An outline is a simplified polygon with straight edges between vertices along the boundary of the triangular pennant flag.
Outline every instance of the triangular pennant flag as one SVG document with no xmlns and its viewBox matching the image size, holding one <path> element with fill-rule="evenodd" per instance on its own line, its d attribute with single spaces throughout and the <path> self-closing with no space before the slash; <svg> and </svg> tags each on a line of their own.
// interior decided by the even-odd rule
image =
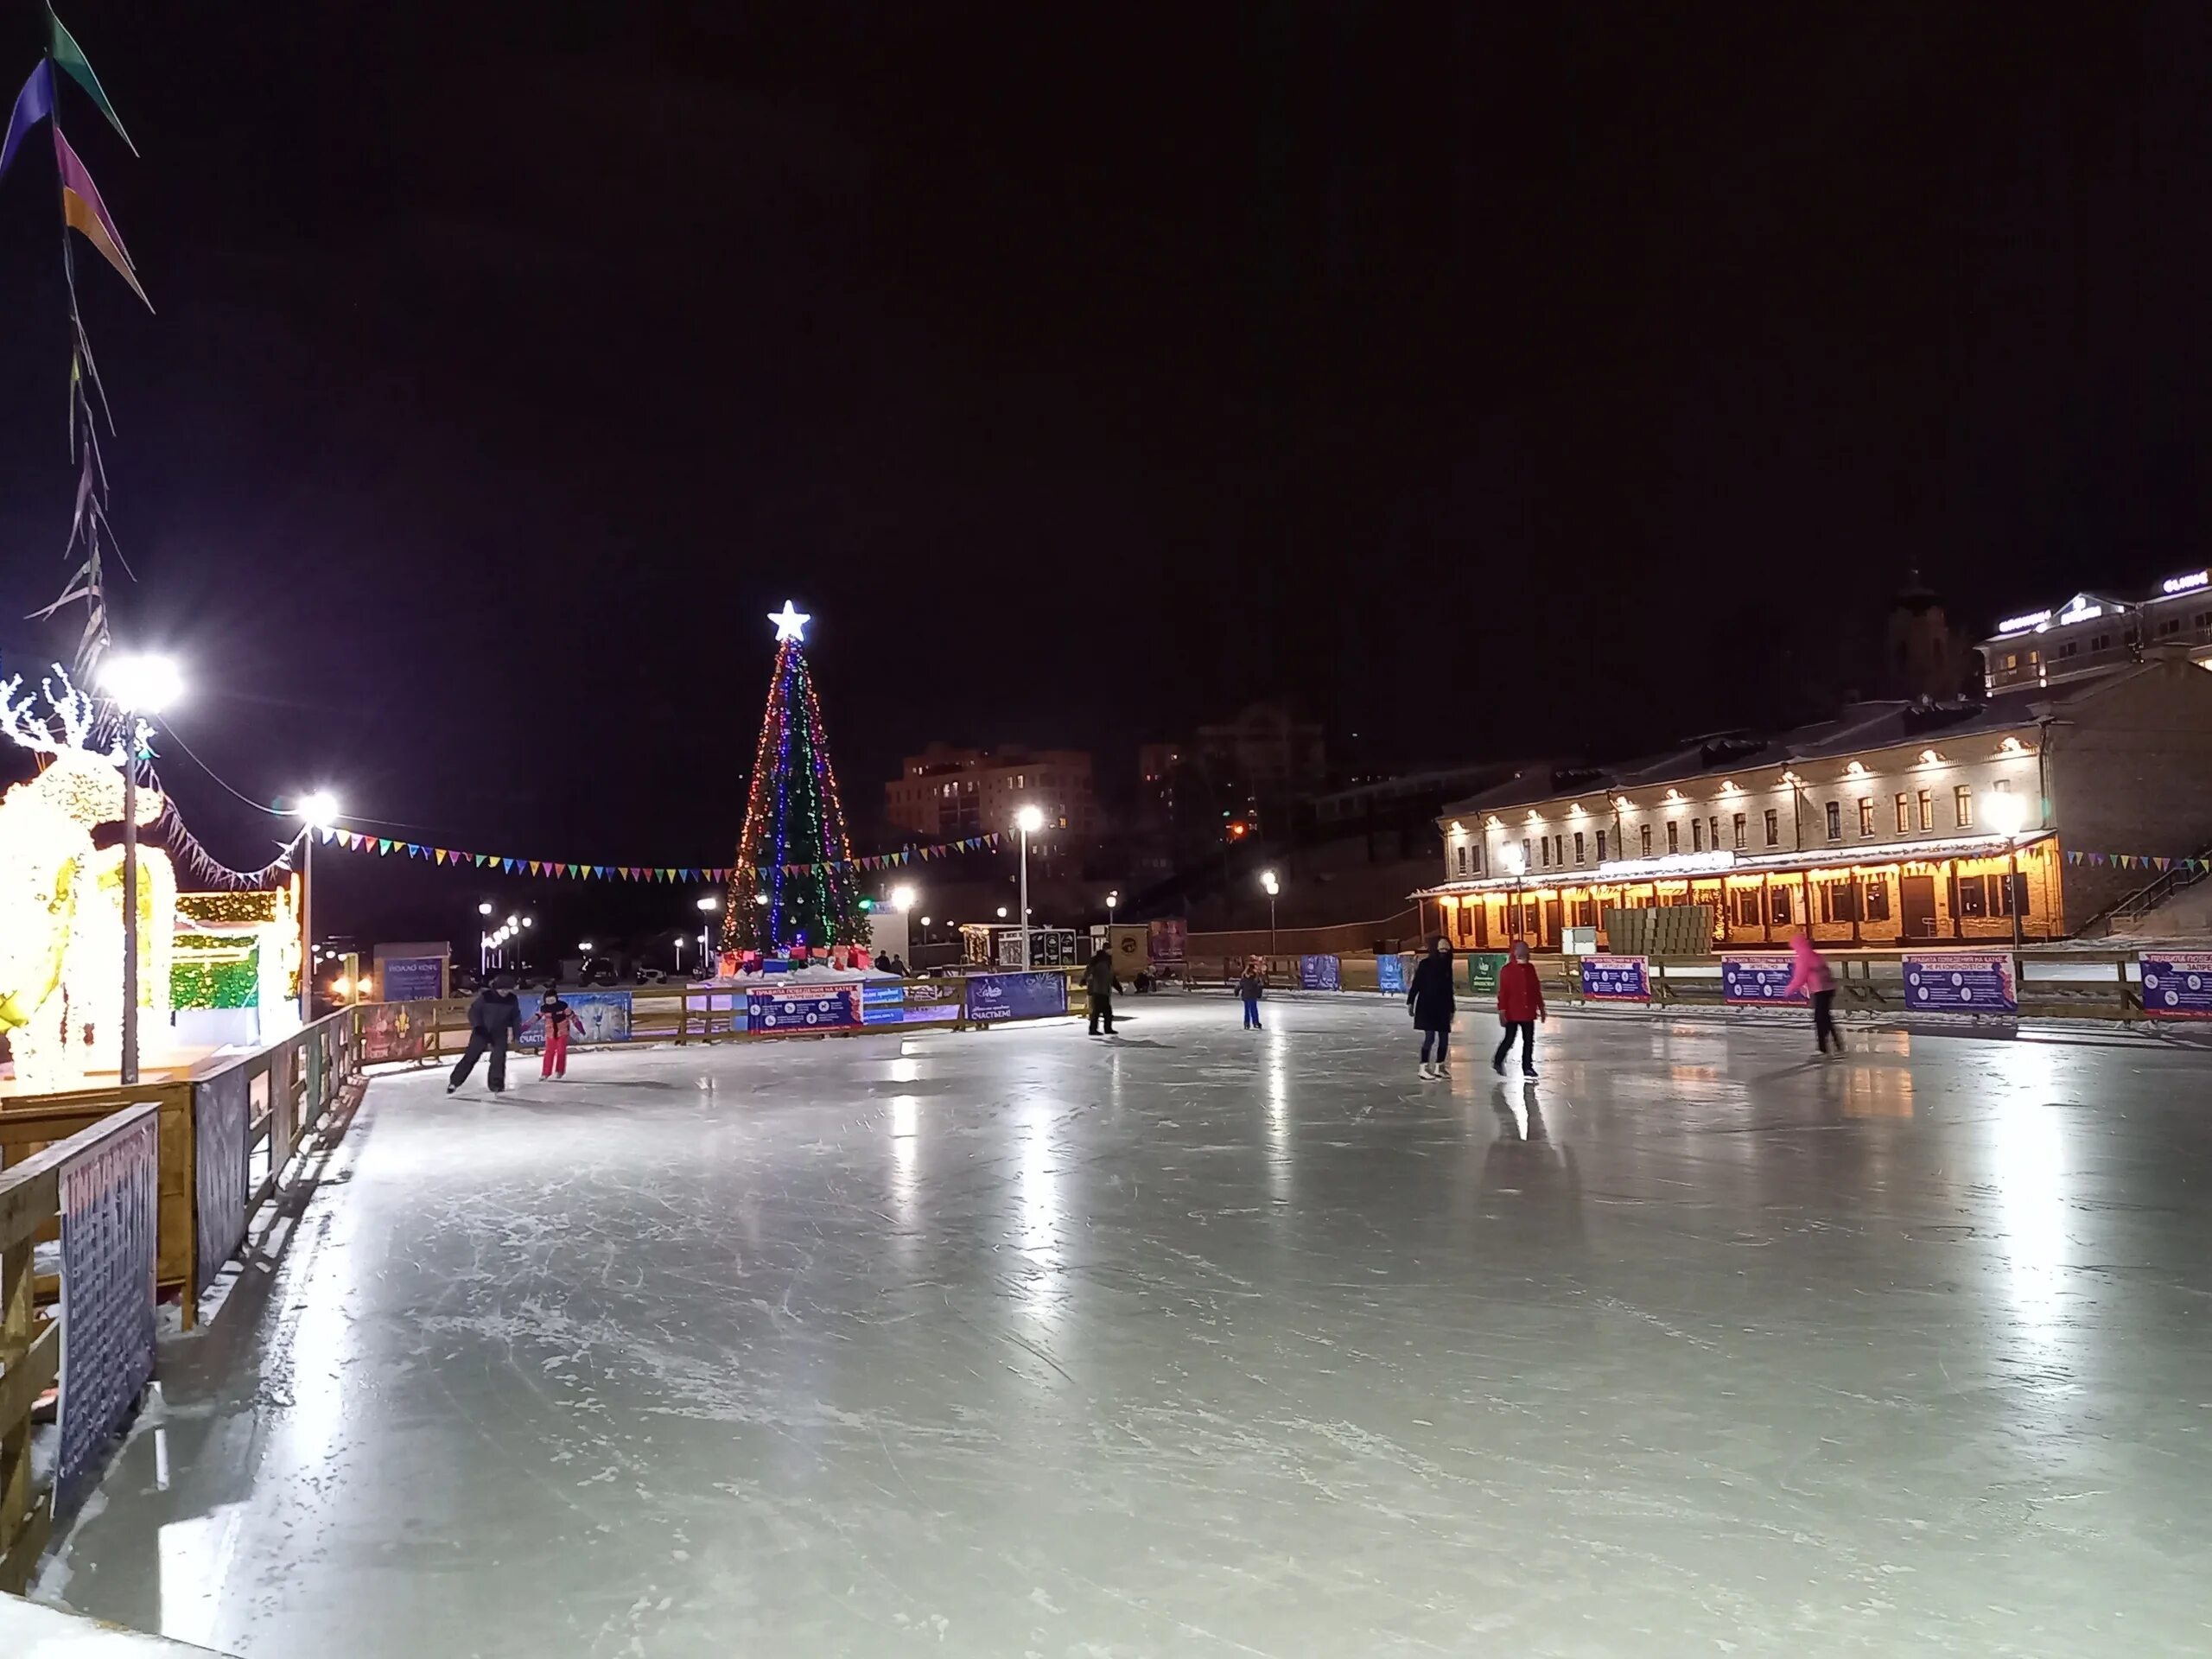
<svg viewBox="0 0 2212 1659">
<path fill-rule="evenodd" d="M 86 169 L 67 142 L 57 123 L 53 131 L 62 191 L 64 223 L 83 233 L 151 311 L 153 308 L 139 283 L 119 233 Z"/>
<path fill-rule="evenodd" d="M 50 48 L 53 60 L 78 82 L 136 156 L 137 153 L 84 53 L 49 6 Z"/>
<path fill-rule="evenodd" d="M 388 855 L 391 849 L 393 843 L 390 839 L 379 838 L 378 842 L 378 850 L 380 855 Z"/>
<path fill-rule="evenodd" d="M 442 864 L 447 861 L 448 856 L 448 849 L 436 849 L 433 850 L 435 855 L 434 861 Z"/>
<path fill-rule="evenodd" d="M 3 143 L 0 145 L 0 176 L 3 176 L 28 131 L 41 120 L 49 118 L 53 111 L 53 85 L 50 60 L 41 58 L 22 87 L 14 105 Z"/>
</svg>

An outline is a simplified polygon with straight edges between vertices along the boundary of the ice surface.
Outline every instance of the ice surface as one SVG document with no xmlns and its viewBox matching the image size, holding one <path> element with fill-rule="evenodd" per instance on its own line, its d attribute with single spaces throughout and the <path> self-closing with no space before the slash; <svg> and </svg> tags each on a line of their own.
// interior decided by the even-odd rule
<svg viewBox="0 0 2212 1659">
<path fill-rule="evenodd" d="M 211 1332 L 167 1350 L 164 1422 L 131 1442 L 48 1586 L 87 1611 L 258 1659 L 458 1656 L 1212 1655 L 2201 1654 L 2211 1647 L 2212 1058 L 2145 1040 L 2074 1046 L 1857 1033 L 1848 1058 L 1815 1062 L 1797 1027 L 1595 1019 L 1554 1020 L 1537 1089 L 1491 1077 L 1484 1020 L 1465 1019 L 1452 1080 L 1426 1084 L 1395 1002 L 1269 1001 L 1253 1034 L 1233 1001 L 1135 997 L 1119 1006 L 1122 1040 L 1088 1039 L 1078 1025 L 577 1056 L 567 1082 L 448 1099 L 435 1074 L 381 1080 L 273 1273 L 255 1269 Z"/>
</svg>

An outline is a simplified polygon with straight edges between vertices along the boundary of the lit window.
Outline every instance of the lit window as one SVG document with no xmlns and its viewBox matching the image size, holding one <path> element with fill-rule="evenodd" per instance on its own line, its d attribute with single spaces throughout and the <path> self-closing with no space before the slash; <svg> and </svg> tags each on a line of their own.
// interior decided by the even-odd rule
<svg viewBox="0 0 2212 1659">
<path fill-rule="evenodd" d="M 1896 830 L 1898 834 L 1909 833 L 1910 827 L 1910 798 L 1907 794 L 1901 792 L 1896 795 L 1894 801 Z"/>
<path fill-rule="evenodd" d="M 1923 789 L 1917 792 L 1918 828 L 1924 832 L 1934 829 L 1934 797 L 1932 790 Z"/>
<path fill-rule="evenodd" d="M 1974 822 L 1973 796 L 1971 787 L 1964 784 L 1955 787 L 1954 795 L 1955 823 L 1958 828 L 1970 828 Z"/>
<path fill-rule="evenodd" d="M 1861 798 L 1858 803 L 1859 832 L 1863 837 L 1870 837 L 1875 834 L 1874 804 L 1872 798 Z"/>
</svg>

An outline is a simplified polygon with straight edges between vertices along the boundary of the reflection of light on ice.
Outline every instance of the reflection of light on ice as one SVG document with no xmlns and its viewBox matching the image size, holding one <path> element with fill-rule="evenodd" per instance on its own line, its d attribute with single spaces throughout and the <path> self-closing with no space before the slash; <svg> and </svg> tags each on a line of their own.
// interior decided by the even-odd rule
<svg viewBox="0 0 2212 1659">
<path fill-rule="evenodd" d="M 1020 1235 L 1018 1248 L 1028 1257 L 1020 1293 L 1025 1309 L 1042 1324 L 1054 1323 L 1063 1292 L 1060 1270 L 1064 1265 L 1058 1233 L 1061 1217 L 1049 1118 L 1040 1116 L 1023 1129 L 1019 1174 Z"/>
<path fill-rule="evenodd" d="M 1999 1052 L 1997 1060 L 2010 1098 L 1999 1098 L 1995 1124 L 1993 1167 L 2005 1255 L 2005 1291 L 2024 1334 L 2044 1359 L 2054 1358 L 2063 1344 L 2065 1326 L 2062 1304 L 2072 1246 L 2067 1236 L 2067 1193 L 2071 1185 L 2066 1154 L 2066 1123 L 2059 1110 L 2028 1096 L 2028 1090 L 2048 1086 L 2054 1065 L 2049 1051 L 2021 1044 Z"/>
<path fill-rule="evenodd" d="M 218 1640 L 218 1609 L 226 1599 L 232 1560 L 236 1552 L 244 1506 L 229 1503 L 202 1516 L 162 1524 L 157 1536 L 161 1634 L 171 1640 L 197 1646 L 211 1646 Z"/>
<path fill-rule="evenodd" d="M 1280 1029 L 1268 1033 L 1267 1067 L 1268 1158 L 1268 1171 L 1269 1198 L 1274 1204 L 1286 1204 L 1290 1197 L 1293 1170 L 1292 1131 L 1289 1107 L 1289 1082 L 1287 1049 Z"/>
</svg>

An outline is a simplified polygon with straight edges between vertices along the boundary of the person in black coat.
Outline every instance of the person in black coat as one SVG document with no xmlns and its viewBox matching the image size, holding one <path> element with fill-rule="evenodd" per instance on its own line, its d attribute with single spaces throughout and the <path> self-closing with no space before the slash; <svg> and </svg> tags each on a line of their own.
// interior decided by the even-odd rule
<svg viewBox="0 0 2212 1659">
<path fill-rule="evenodd" d="M 1408 989 L 1408 1007 L 1416 1027 L 1423 1033 L 1419 1074 L 1424 1079 L 1441 1078 L 1446 1071 L 1449 1038 L 1456 1012 L 1452 952 L 1446 940 L 1440 935 L 1433 939 L 1430 952 L 1418 963 Z M 1436 1058 L 1431 1062 L 1432 1046 Z"/>
<path fill-rule="evenodd" d="M 493 1092 L 504 1092 L 507 1048 L 510 1039 L 519 1035 L 520 1016 L 512 977 L 503 976 L 479 992 L 468 1011 L 470 1035 L 467 1048 L 450 1077 L 448 1093 L 454 1093 L 463 1084 L 479 1059 L 488 1052 L 487 1081 Z"/>
<path fill-rule="evenodd" d="M 1084 972 L 1083 982 L 1089 999 L 1089 1034 L 1100 1034 L 1100 1021 L 1104 1021 L 1104 1034 L 1115 1035 L 1112 995 L 1118 988 L 1111 951 L 1102 946 L 1090 960 Z"/>
</svg>

